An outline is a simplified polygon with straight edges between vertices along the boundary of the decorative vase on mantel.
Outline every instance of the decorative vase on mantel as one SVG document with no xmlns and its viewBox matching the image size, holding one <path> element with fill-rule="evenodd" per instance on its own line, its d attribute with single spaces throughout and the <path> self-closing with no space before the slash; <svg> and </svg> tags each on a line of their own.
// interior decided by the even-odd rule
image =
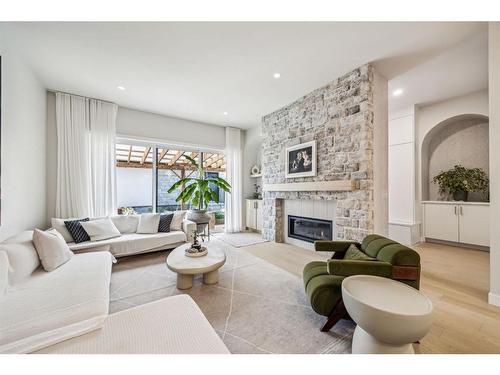
<svg viewBox="0 0 500 375">
<path fill-rule="evenodd" d="M 204 231 L 211 219 L 211 215 L 207 213 L 206 209 L 199 210 L 201 209 L 192 209 L 188 211 L 187 215 L 187 219 L 196 223 L 197 225 L 197 229 L 198 233 L 200 233 L 204 232 Z"/>
<path fill-rule="evenodd" d="M 468 192 L 463 190 L 458 190 L 453 192 L 453 199 L 456 201 L 467 201 L 468 197 Z"/>
</svg>

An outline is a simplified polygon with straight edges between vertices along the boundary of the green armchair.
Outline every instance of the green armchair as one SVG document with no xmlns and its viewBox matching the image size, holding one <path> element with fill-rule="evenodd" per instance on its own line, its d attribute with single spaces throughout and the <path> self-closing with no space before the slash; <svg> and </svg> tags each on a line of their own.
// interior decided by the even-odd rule
<svg viewBox="0 0 500 375">
<path fill-rule="evenodd" d="M 349 318 L 342 300 L 341 285 L 344 278 L 353 275 L 372 275 L 389 278 L 400 281 L 419 290 L 420 278 L 420 257 L 417 252 L 401 244 L 379 235 L 374 234 L 365 237 L 361 244 L 354 241 L 315 241 L 315 251 L 323 251 L 334 252 L 332 258 L 326 262 L 320 261 L 314 261 L 307 264 L 304 269 L 303 274 L 304 287 L 312 307 L 315 312 L 328 318 L 320 331 L 328 332 L 340 319 Z"/>
</svg>

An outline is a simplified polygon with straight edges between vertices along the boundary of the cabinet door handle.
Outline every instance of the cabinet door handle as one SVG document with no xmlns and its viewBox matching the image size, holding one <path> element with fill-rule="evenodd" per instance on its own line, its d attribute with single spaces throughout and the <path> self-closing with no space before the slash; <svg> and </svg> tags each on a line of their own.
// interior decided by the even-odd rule
<svg viewBox="0 0 500 375">
<path fill-rule="evenodd" d="M 463 215 L 463 208 L 464 207 L 460 206 L 460 215 Z"/>
<path fill-rule="evenodd" d="M 457 215 L 457 206 L 454 206 L 454 214 Z"/>
</svg>

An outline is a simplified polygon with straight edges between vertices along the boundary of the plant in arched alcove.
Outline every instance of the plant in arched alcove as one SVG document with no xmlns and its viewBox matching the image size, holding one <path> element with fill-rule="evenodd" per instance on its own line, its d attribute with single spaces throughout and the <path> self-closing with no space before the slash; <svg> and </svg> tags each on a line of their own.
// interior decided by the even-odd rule
<svg viewBox="0 0 500 375">
<path fill-rule="evenodd" d="M 438 184 L 440 193 L 448 194 L 452 194 L 454 200 L 461 201 L 467 201 L 469 191 L 470 192 L 479 192 L 485 194 L 489 201 L 489 180 L 485 171 L 480 168 L 466 168 L 459 164 L 451 169 L 440 173 L 433 178 L 432 182 Z"/>
</svg>

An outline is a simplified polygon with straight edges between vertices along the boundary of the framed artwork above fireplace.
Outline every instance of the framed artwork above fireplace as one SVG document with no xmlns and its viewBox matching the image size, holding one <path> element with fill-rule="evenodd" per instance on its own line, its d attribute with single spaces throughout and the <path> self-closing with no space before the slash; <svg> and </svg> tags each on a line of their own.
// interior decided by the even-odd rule
<svg viewBox="0 0 500 375">
<path fill-rule="evenodd" d="M 288 178 L 307 177 L 316 176 L 317 170 L 316 140 L 286 148 L 286 154 L 285 177 Z"/>
</svg>

